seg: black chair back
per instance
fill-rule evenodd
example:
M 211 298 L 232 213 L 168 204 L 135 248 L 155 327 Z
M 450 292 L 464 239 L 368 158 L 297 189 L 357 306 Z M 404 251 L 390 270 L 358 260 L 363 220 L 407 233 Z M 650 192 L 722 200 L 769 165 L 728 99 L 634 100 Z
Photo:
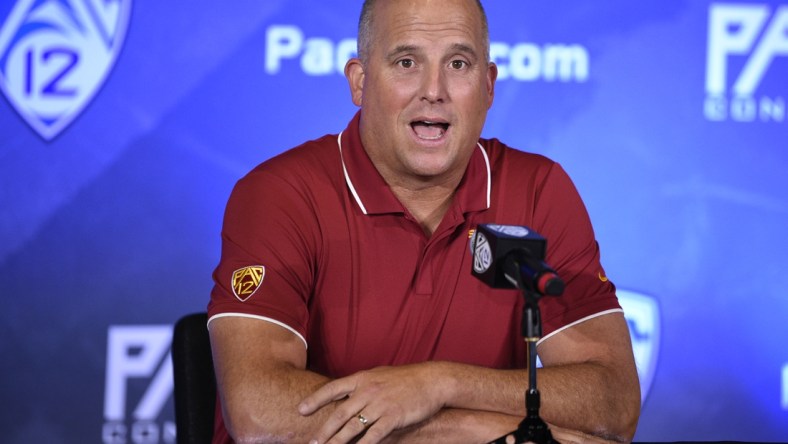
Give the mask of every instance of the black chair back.
M 210 444 L 212 439 L 216 404 L 216 385 L 209 336 L 207 328 L 207 312 L 187 315 L 178 320 L 174 328 L 172 346 L 175 415 L 178 444 Z

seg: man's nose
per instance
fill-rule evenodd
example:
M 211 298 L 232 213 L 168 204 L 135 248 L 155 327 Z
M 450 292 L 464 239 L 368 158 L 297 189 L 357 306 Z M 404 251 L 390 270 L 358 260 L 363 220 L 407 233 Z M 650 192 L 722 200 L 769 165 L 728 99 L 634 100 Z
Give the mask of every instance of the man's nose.
M 431 103 L 441 103 L 445 101 L 447 96 L 446 81 L 446 74 L 441 66 L 431 66 L 424 71 L 424 76 L 422 80 L 422 100 L 425 100 Z

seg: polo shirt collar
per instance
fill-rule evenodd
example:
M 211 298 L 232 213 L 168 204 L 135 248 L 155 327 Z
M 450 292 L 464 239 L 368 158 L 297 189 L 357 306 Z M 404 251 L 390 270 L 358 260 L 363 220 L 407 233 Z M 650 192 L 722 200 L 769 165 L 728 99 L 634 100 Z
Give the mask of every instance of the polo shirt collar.
M 358 111 L 345 130 L 338 135 L 337 140 L 346 183 L 361 211 L 365 214 L 404 213 L 405 209 L 375 167 L 362 145 L 359 130 L 360 113 Z M 453 205 L 457 205 L 462 213 L 487 209 L 490 205 L 491 183 L 490 159 L 481 144 L 477 142 L 477 148 L 472 155 L 465 173 L 458 187 Z

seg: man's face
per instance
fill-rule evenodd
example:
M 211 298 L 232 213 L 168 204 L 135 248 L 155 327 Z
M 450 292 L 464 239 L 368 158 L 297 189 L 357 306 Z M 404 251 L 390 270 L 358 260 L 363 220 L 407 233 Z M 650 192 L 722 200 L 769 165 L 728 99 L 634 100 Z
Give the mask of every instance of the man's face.
M 487 111 L 492 104 L 496 67 L 487 61 L 481 14 L 474 0 L 390 0 L 378 2 L 374 7 L 368 55 L 364 64 L 357 60 L 351 60 L 346 67 L 354 102 L 361 107 L 361 137 L 366 150 L 383 177 L 392 185 L 426 181 L 433 183 L 462 176 L 482 130 Z

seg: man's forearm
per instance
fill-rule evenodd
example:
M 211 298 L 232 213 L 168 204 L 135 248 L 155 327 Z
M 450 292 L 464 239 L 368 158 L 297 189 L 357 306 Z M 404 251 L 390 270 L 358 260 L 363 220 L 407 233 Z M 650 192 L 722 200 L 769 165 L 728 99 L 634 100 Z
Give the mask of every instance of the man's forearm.
M 251 442 L 259 443 L 274 442 L 308 442 L 334 409 L 335 403 L 330 400 L 320 412 L 308 417 L 299 414 L 297 407 L 303 398 L 328 382 L 329 378 L 306 370 L 306 351 L 301 340 L 289 331 L 272 323 L 241 317 L 221 317 L 211 322 L 210 329 L 213 358 L 225 426 L 231 437 L 238 443 Z
M 540 416 L 551 423 L 611 440 L 625 441 L 631 439 L 639 412 L 639 391 L 630 388 L 632 378 L 619 375 L 622 370 L 612 369 L 593 363 L 580 363 L 538 369 L 538 388 L 541 394 Z M 493 411 L 522 418 L 525 414 L 525 392 L 528 386 L 528 370 L 495 370 L 459 364 L 444 363 L 449 366 L 445 371 L 453 380 L 452 384 L 455 389 L 455 396 L 448 405 L 467 409 Z
M 538 374 L 539 388 L 542 393 L 542 416 L 554 424 L 580 431 L 609 440 L 626 442 L 631 440 L 635 432 L 640 409 L 640 392 L 638 388 L 637 375 L 626 375 L 624 369 L 612 369 L 593 363 L 569 364 L 540 369 Z
M 523 417 L 491 412 L 460 409 L 444 409 L 428 420 L 414 426 L 399 430 L 393 433 L 382 442 L 389 444 L 402 443 L 413 444 L 453 443 L 464 444 L 481 443 L 485 444 L 516 431 Z M 547 423 L 550 433 L 556 441 L 566 444 L 614 444 L 609 440 L 590 435 L 574 430 L 567 429 Z
M 516 429 L 522 418 L 504 414 L 485 411 L 475 411 L 464 409 L 448 409 L 443 409 L 431 418 L 420 423 L 394 432 L 383 442 L 387 444 L 401 443 L 416 444 L 424 443 L 429 444 L 444 442 L 449 443 L 468 444 L 487 443 Z
M 333 402 L 311 416 L 302 416 L 297 409 L 299 402 L 306 396 L 328 381 L 326 377 L 309 371 L 292 368 L 283 368 L 275 370 L 268 370 L 260 378 L 248 377 L 247 381 L 238 380 L 239 386 L 244 390 L 226 390 L 221 394 L 225 424 L 229 433 L 235 441 L 240 443 L 247 442 L 263 443 L 270 442 L 308 442 L 333 410 Z M 230 381 L 245 377 L 238 375 L 228 375 Z

